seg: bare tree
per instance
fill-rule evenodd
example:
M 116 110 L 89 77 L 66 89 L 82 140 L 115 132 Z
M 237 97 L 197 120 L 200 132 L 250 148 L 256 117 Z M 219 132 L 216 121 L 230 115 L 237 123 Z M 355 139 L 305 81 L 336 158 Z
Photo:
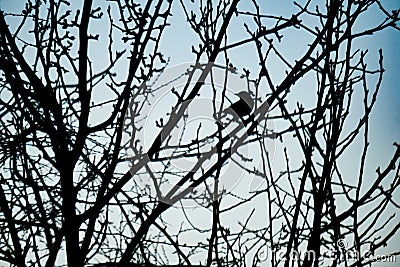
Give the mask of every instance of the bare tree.
M 3 10 L 0 14 L 1 124 L 0 181 L 0 260 L 13 266 L 53 266 L 60 262 L 74 267 L 107 262 L 107 266 L 258 266 L 266 262 L 271 266 L 365 266 L 373 263 L 375 254 L 384 253 L 396 256 L 400 251 L 387 251 L 384 247 L 393 243 L 398 232 L 398 200 L 400 146 L 395 143 L 393 154 L 385 165 L 372 172 L 368 164 L 370 117 L 380 89 L 384 71 L 383 51 L 368 52 L 378 54 L 378 62 L 369 63 L 367 51 L 359 49 L 358 40 L 384 30 L 398 31 L 398 10 L 390 11 L 379 1 L 341 1 L 335 0 L 294 2 L 290 16 L 265 14 L 263 1 L 218 0 L 180 1 L 149 0 L 140 2 L 112 0 L 99 3 L 91 1 L 26 1 L 25 8 L 19 13 Z M 162 54 L 171 17 L 175 13 L 181 14 L 194 35 L 191 64 L 171 68 L 169 56 Z M 287 49 L 285 39 L 300 34 L 307 46 L 298 45 L 296 53 Z M 361 152 L 350 166 L 343 158 L 353 155 L 354 144 L 362 144 Z M 234 61 L 238 54 L 259 59 L 250 66 Z M 361 18 L 373 14 L 375 18 L 369 25 L 362 25 Z M 245 38 L 233 39 L 230 34 L 239 32 Z M 208 222 L 200 227 L 195 220 Z M 355 257 L 349 258 L 346 252 L 354 252 Z M 259 216 L 267 219 L 260 224 Z

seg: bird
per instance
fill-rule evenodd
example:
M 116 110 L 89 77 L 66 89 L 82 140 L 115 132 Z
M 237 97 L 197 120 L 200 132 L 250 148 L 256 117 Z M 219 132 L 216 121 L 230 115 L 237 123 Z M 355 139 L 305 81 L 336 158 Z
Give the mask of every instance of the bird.
M 249 93 L 245 91 L 242 91 L 236 94 L 239 98 L 240 99 L 231 105 L 231 109 L 240 117 L 242 118 L 247 115 L 250 115 L 251 111 L 252 111 L 254 106 L 254 102 L 250 94 L 251 93 Z
M 227 116 L 225 115 L 230 114 L 236 119 L 240 119 L 246 125 L 244 117 L 249 116 L 251 117 L 251 113 L 253 109 L 254 105 L 254 101 L 251 96 L 247 91 L 242 91 L 238 93 L 235 94 L 240 98 L 236 102 L 232 103 L 230 107 L 226 108 L 222 113 L 223 116 Z

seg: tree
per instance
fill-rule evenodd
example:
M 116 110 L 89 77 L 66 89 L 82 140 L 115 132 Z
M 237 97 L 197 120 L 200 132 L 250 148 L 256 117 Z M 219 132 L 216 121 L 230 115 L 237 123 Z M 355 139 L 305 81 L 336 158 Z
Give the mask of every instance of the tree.
M 368 165 L 370 117 L 380 89 L 384 71 L 383 52 L 379 50 L 377 67 L 367 68 L 367 51 L 358 49 L 358 40 L 384 30 L 397 29 L 399 10 L 390 11 L 379 1 L 305 1 L 293 4 L 294 12 L 288 16 L 265 14 L 263 1 L 153 1 L 106 1 L 99 3 L 88 0 L 78 4 L 64 0 L 28 1 L 20 13 L 2 11 L 0 17 L 1 120 L 0 259 L 14 266 L 54 266 L 58 260 L 72 266 L 106 262 L 126 266 L 131 262 L 138 266 L 199 265 L 237 266 L 262 264 L 266 246 L 274 253 L 268 260 L 271 266 L 317 266 L 328 261 L 331 266 L 366 266 L 373 258 L 363 252 L 380 253 L 387 244 L 393 244 L 400 225 L 395 219 L 399 208 L 398 199 L 400 146 L 395 143 L 393 154 L 386 164 L 373 173 Z M 162 52 L 173 13 L 182 14 L 195 35 L 191 49 L 194 60 L 178 72 L 169 73 L 169 60 Z M 224 111 L 239 91 L 248 91 L 254 100 L 254 111 L 241 121 Z M 284 49 L 285 39 L 300 32 L 307 46 L 298 53 Z M 357 174 L 350 179 L 344 169 L 350 166 L 342 159 L 352 152 L 354 144 L 363 144 L 359 159 L 349 168 Z M 191 216 L 199 210 L 190 211 L 189 205 L 207 212 L 205 228 L 194 225 Z M 354 259 L 345 257 L 328 259 L 325 251 L 354 252 L 361 256 Z M 267 221 L 255 227 L 252 222 L 261 208 L 254 205 L 261 200 Z M 250 67 L 234 60 L 238 53 L 259 58 Z M 196 105 L 202 112 L 209 111 L 210 124 L 196 123 Z M 377 17 L 372 26 L 360 22 L 363 16 L 372 14 Z M 235 188 L 227 177 L 237 176 L 238 172 L 244 176 Z M 231 40 L 231 33 L 239 27 L 241 39 Z M 307 257 L 292 257 L 302 251 L 307 251 Z M 272 165 L 274 145 L 276 161 L 281 165 Z M 244 88 L 235 87 L 242 80 Z M 253 186 L 250 191 L 242 183 Z

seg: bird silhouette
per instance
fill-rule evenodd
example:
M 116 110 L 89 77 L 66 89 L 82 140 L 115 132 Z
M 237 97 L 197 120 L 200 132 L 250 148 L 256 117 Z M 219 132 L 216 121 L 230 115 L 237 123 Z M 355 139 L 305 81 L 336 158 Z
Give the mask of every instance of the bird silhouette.
M 251 96 L 248 92 L 244 91 L 237 93 L 238 97 L 239 95 L 239 100 L 234 103 L 231 106 L 231 108 L 239 117 L 243 118 L 245 116 L 250 114 L 254 106 L 254 102 Z
M 254 106 L 254 101 L 249 93 L 245 91 L 242 91 L 236 94 L 239 98 L 240 99 L 233 103 L 232 102 L 231 106 L 222 111 L 222 115 L 223 117 L 227 115 L 228 114 L 232 115 L 235 120 L 240 119 L 246 125 L 244 117 L 245 118 L 246 116 L 250 116 Z

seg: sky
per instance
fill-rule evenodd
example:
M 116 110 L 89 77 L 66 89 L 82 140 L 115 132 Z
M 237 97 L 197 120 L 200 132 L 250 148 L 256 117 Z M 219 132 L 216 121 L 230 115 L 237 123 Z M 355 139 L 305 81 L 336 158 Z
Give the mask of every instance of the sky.
M 380 151 L 377 160 L 384 154 L 388 153 L 393 148 L 385 149 L 392 144 L 394 140 L 399 139 L 400 135 L 400 90 L 399 86 L 400 78 L 400 66 L 399 62 L 400 58 L 400 51 L 397 46 L 400 42 L 400 35 L 395 29 L 387 29 L 372 36 L 368 36 L 356 41 L 356 46 L 362 49 L 368 49 L 369 53 L 367 57 L 371 61 L 367 63 L 373 66 L 377 66 L 377 60 L 378 50 L 382 47 L 384 58 L 384 66 L 385 70 L 384 77 L 379 95 L 372 117 L 371 137 L 378 144 L 376 148 Z M 171 57 L 171 66 L 188 62 L 194 59 L 191 53 L 191 46 L 197 38 L 190 29 L 183 17 L 183 12 L 179 7 L 179 3 L 175 2 L 173 11 L 174 15 L 171 19 L 171 27 L 167 28 L 163 42 L 165 54 Z M 244 56 L 242 52 L 246 49 L 253 51 L 255 45 L 251 43 L 243 46 L 238 53 L 231 50 L 230 59 L 238 69 L 245 67 L 251 69 L 257 59 L 255 53 L 248 53 Z M 288 16 L 297 9 L 293 6 L 292 1 L 274 1 L 268 0 L 262 2 L 260 8 L 270 14 Z M 303 53 L 307 43 L 304 39 L 302 32 L 298 31 L 284 37 L 282 42 L 287 46 L 286 54 L 297 55 Z M 243 30 L 243 21 L 234 21 L 234 25 L 230 28 L 228 36 L 232 43 L 248 37 Z M 379 18 L 377 17 L 363 16 L 359 24 L 360 28 L 368 24 L 368 22 L 376 22 Z M 383 1 L 388 10 L 399 8 L 400 4 L 396 1 Z M 242 6 L 251 6 L 250 1 L 242 1 Z M 303 44 L 303 48 L 298 46 Z M 292 45 L 296 42 L 296 46 Z
M 395 149 L 393 142 L 400 142 L 400 74 L 400 52 L 399 48 L 400 40 L 400 34 L 395 29 L 387 29 L 372 36 L 368 36 L 355 41 L 354 47 L 370 50 L 366 61 L 368 65 L 377 67 L 378 51 L 382 47 L 384 58 L 384 64 L 385 72 L 379 95 L 371 117 L 370 134 L 370 152 L 367 158 L 366 187 L 372 182 L 375 176 L 375 171 L 378 166 L 384 167 L 393 154 Z M 172 27 L 166 31 L 165 46 L 166 55 L 171 55 L 172 62 L 178 64 L 194 58 L 190 52 L 190 46 L 196 38 L 185 23 L 178 7 L 171 20 Z M 239 70 L 243 67 L 251 68 L 257 60 L 251 52 L 254 48 L 254 44 L 247 44 L 242 47 L 239 52 L 231 51 L 230 58 L 234 64 Z M 288 54 L 295 56 L 304 53 L 307 44 L 306 37 L 301 32 L 284 36 L 282 46 L 286 45 Z M 295 9 L 290 1 L 264 1 L 261 9 L 271 14 L 289 16 Z M 354 167 L 359 161 L 361 150 L 361 142 L 353 146 L 348 154 L 343 157 L 343 167 L 348 175 L 357 175 L 359 169 Z M 238 40 L 249 37 L 243 34 L 243 26 L 241 20 L 229 29 L 228 38 L 233 43 Z M 381 18 L 370 13 L 368 16 L 363 16 L 360 22 L 357 26 L 361 29 L 366 26 L 379 20 Z M 396 1 L 385 1 L 389 10 L 399 8 L 400 4 Z M 395 249 L 400 247 L 400 241 L 392 243 Z M 205 216 L 198 212 L 198 222 L 205 222 L 199 219 Z M 296 94 L 300 98 L 304 97 L 301 91 Z M 274 161 L 274 166 L 281 166 L 280 162 Z M 251 212 L 242 210 L 243 215 Z M 376 84 L 371 79 L 371 87 Z M 250 2 L 243 1 L 245 6 Z M 278 78 L 280 69 L 276 71 Z M 249 53 L 242 53 L 248 49 Z M 262 213 L 256 215 L 262 217 Z
M 369 49 L 368 62 L 371 66 L 377 66 L 377 59 L 378 49 L 383 48 L 385 73 L 378 99 L 371 118 L 370 137 L 371 143 L 370 147 L 371 153 L 368 158 L 369 165 L 368 169 L 375 170 L 380 164 L 383 168 L 394 152 L 393 141 L 400 142 L 400 85 L 400 53 L 399 49 L 400 39 L 400 34 L 391 28 L 372 36 L 368 36 L 357 41 L 355 46 L 365 49 Z M 173 15 L 170 19 L 171 26 L 165 31 L 161 46 L 165 56 L 170 58 L 170 68 L 191 62 L 195 59 L 190 49 L 198 40 L 186 23 L 179 2 L 175 1 L 172 11 Z M 240 49 L 231 51 L 230 58 L 235 66 L 240 70 L 244 67 L 255 71 L 257 59 L 252 52 L 255 44 L 247 44 Z M 281 46 L 285 48 L 286 54 L 293 57 L 303 54 L 308 43 L 307 38 L 302 32 L 290 31 L 292 33 L 284 36 Z M 280 1 L 265 0 L 260 7 L 262 11 L 276 15 L 289 16 L 296 10 L 291 1 L 284 0 Z M 248 37 L 243 31 L 243 20 L 234 20 L 228 32 L 228 38 L 231 43 Z M 197 209 L 191 214 L 200 227 L 206 227 L 209 223 L 207 210 Z M 17 11 L 22 1 L 2 0 L 0 4 L 2 9 L 8 11 Z M 346 156 L 347 166 L 350 173 L 353 166 L 353 161 L 359 158 L 359 148 Z M 363 17 L 359 25 L 360 28 L 380 19 L 372 15 L 368 17 Z M 278 67 L 270 71 L 276 75 L 275 83 L 279 82 L 284 70 Z M 398 1 L 387 1 L 383 3 L 394 9 L 400 7 Z M 260 211 L 257 215 L 260 219 L 255 219 L 254 224 L 263 222 L 264 211 Z M 240 7 L 251 7 L 251 1 L 241 1 Z M 306 97 L 300 90 L 294 94 L 301 98 Z M 92 25 L 93 29 L 101 31 L 101 26 Z M 281 166 L 281 162 L 274 162 L 277 167 Z M 98 53 L 96 49 L 91 48 L 94 54 Z M 246 215 L 251 211 L 241 211 Z M 260 200 L 260 205 L 266 200 Z M 188 239 L 193 238 L 191 235 Z M 242 52 L 249 51 L 249 53 Z

